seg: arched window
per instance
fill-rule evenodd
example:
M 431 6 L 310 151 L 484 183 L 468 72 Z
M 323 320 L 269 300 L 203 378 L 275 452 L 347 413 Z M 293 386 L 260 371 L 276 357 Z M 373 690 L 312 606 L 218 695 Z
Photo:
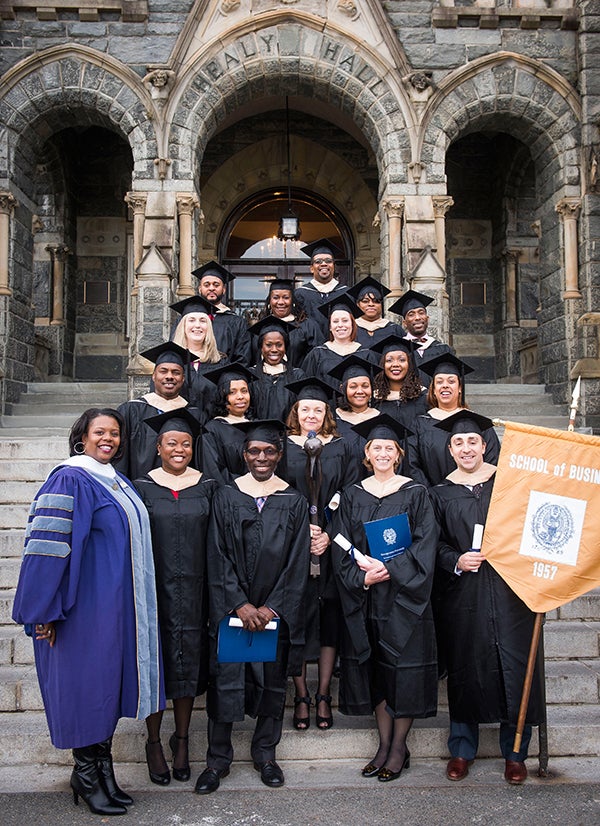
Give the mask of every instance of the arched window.
M 287 192 L 278 189 L 261 192 L 248 199 L 233 212 L 225 224 L 219 246 L 219 259 L 237 277 L 233 284 L 233 293 L 228 296 L 228 301 L 239 312 L 262 308 L 268 292 L 268 281 L 275 277 L 297 279 L 297 284 L 310 279 L 309 258 L 301 250 L 303 245 L 322 238 L 328 238 L 345 252 L 345 258 L 336 263 L 337 277 L 344 283 L 352 284 L 353 264 L 353 239 L 345 220 L 326 200 L 313 194 L 296 189 L 292 190 L 292 208 L 300 220 L 301 237 L 299 241 L 280 241 L 277 236 L 280 217 L 288 209 Z

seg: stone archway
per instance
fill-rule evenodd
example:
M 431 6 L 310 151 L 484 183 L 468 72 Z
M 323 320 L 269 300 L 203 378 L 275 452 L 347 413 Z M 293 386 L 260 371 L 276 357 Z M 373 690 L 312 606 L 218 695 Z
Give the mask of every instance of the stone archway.
M 509 53 L 502 53 L 475 61 L 452 74 L 439 85 L 424 114 L 419 156 L 428 169 L 428 183 L 445 182 L 445 159 L 450 143 L 475 132 L 502 133 L 512 136 L 527 147 L 535 170 L 537 201 L 535 218 L 538 223 L 541 308 L 538 327 L 541 377 L 558 401 L 562 402 L 574 356 L 575 322 L 580 312 L 580 293 L 569 284 L 560 211 L 566 209 L 570 216 L 571 202 L 578 201 L 581 191 L 579 156 L 581 113 L 578 97 L 570 85 L 553 70 L 533 60 Z M 507 269 L 508 274 L 514 271 L 514 261 Z

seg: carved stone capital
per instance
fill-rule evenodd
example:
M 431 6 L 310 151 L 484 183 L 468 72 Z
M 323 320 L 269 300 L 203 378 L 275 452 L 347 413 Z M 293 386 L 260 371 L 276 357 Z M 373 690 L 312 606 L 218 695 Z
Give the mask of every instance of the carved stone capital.
M 7 191 L 0 191 L 0 213 L 10 215 L 18 203 L 17 200 L 13 194 Z
M 383 201 L 382 206 L 388 218 L 402 218 L 404 213 L 405 203 L 404 198 L 391 200 L 387 199 Z
M 45 249 L 50 255 L 53 261 L 64 263 L 71 252 L 70 248 L 63 244 L 50 244 L 45 247 Z
M 147 194 L 132 191 L 125 194 L 124 199 L 134 214 L 145 214 L 145 210 L 147 201 Z
M 522 254 L 522 250 L 518 248 L 504 248 L 500 254 L 502 258 L 507 262 L 516 263 Z
M 192 193 L 178 193 L 176 196 L 177 209 L 179 215 L 185 214 L 188 215 L 192 215 L 195 209 L 197 209 L 200 205 L 198 197 Z
M 578 219 L 581 207 L 581 199 L 577 197 L 564 197 L 556 204 L 555 209 L 563 221 L 567 219 L 577 220 Z
M 452 197 L 448 195 L 441 196 L 432 196 L 432 199 L 435 218 L 444 218 L 448 210 L 454 205 L 454 201 Z

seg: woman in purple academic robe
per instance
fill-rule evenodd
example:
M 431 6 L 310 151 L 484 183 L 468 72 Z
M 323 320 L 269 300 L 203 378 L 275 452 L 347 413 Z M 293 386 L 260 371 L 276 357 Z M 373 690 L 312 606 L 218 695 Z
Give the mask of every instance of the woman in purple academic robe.
M 51 471 L 31 505 L 21 570 L 12 615 L 16 622 L 33 626 L 35 662 L 52 742 L 57 748 L 72 748 L 75 765 L 70 781 L 75 803 L 81 795 L 92 812 L 104 815 L 125 814 L 132 799 L 117 786 L 112 765 L 111 742 L 119 717 L 143 718 L 165 706 L 159 639 L 153 561 L 148 514 L 133 486 L 110 465 L 118 457 L 123 431 L 123 419 L 115 409 L 86 410 L 73 426 L 69 438 L 70 458 Z

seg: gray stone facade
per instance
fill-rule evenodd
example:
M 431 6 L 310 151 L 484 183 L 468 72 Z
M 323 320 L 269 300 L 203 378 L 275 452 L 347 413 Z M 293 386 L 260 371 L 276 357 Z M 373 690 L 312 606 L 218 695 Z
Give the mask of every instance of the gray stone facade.
M 583 375 L 582 412 L 588 425 L 600 428 L 600 202 L 600 1 L 455 0 L 210 0 L 44 4 L 6 0 L 0 12 L 0 376 L 3 412 L 35 376 L 57 381 L 131 376 L 131 385 L 145 369 L 137 360 L 137 352 L 169 333 L 171 319 L 164 302 L 194 291 L 189 268 L 217 256 L 232 216 L 248 197 L 285 183 L 284 168 L 274 159 L 273 136 L 281 132 L 284 99 L 289 96 L 295 162 L 291 185 L 313 191 L 349 227 L 355 275 L 379 274 L 397 296 L 411 285 L 436 297 L 432 323 L 476 369 L 479 381 L 542 381 L 558 403 L 567 401 L 574 376 Z M 190 247 L 192 260 L 182 260 L 181 251 Z

